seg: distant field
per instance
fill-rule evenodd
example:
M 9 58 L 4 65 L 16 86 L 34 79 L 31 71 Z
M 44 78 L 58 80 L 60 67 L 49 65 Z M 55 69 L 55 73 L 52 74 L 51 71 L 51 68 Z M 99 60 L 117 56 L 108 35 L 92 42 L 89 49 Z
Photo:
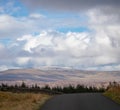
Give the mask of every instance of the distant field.
M 118 87 L 112 87 L 107 91 L 104 93 L 104 95 L 110 98 L 116 102 L 120 104 L 120 86 L 116 86 Z
M 29 93 L 18 93 L 4 92 L 0 92 L 0 110 L 36 110 L 40 109 L 40 108 L 44 103 L 44 102 L 50 98 L 50 96 L 45 94 L 41 94 Z

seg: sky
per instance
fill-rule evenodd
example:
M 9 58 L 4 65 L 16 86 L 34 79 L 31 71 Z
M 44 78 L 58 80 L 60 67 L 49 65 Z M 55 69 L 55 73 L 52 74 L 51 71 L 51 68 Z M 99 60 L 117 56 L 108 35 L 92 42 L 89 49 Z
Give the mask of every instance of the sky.
M 120 70 L 120 0 L 0 0 L 0 70 L 12 69 L 21 68 L 31 68 L 52 67 L 68 67 L 76 69 L 89 70 Z

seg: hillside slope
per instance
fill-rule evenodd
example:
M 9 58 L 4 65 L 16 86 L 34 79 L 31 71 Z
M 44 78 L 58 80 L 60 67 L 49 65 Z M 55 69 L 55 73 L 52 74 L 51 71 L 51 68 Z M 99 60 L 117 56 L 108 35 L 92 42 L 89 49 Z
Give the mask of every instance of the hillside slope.
M 46 100 L 50 98 L 50 96 L 48 95 L 43 94 L 27 93 L 18 93 L 4 92 L 0 92 L 0 110 L 38 110 Z
M 110 98 L 116 102 L 120 104 L 120 86 L 114 86 L 116 87 L 112 87 L 108 89 L 109 90 L 105 92 L 104 95 Z

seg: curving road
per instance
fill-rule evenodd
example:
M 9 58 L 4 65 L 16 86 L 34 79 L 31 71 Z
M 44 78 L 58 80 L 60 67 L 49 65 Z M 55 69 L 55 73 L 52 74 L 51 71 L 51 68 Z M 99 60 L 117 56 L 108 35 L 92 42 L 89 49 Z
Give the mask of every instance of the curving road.
M 87 93 L 85 94 L 66 94 L 53 97 L 53 98 L 46 102 L 46 103 L 42 108 L 41 110 L 120 110 L 120 105 L 105 97 L 101 94 L 97 93 Z

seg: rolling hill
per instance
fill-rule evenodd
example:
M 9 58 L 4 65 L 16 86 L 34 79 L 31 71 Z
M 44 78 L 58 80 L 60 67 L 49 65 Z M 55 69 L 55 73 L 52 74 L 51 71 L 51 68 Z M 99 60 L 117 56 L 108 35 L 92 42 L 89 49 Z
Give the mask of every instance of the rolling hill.
M 79 83 L 89 85 L 95 85 L 99 86 L 100 84 L 104 85 L 108 83 L 110 81 L 115 81 L 119 82 L 120 80 L 120 71 L 93 71 L 77 70 L 69 68 L 59 68 L 55 67 L 57 68 L 49 68 L 31 69 L 12 69 L 0 72 L 0 83 L 4 83 L 13 84 L 18 83 L 18 84 L 22 82 L 23 81 L 27 83 L 29 85 L 37 83 L 38 84 L 42 86 L 42 85 L 49 84 L 52 86 L 60 85 L 73 84 L 77 84 Z

